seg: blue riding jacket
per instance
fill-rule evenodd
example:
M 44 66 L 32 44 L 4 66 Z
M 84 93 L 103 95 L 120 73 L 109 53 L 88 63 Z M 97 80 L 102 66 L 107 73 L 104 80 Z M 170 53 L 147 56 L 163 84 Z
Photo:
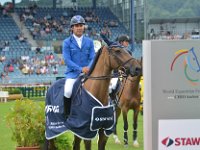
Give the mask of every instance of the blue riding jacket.
M 83 67 L 90 67 L 91 64 L 95 55 L 94 46 L 93 41 L 89 38 L 85 36 L 83 36 L 81 49 L 78 45 L 73 35 L 64 40 L 62 50 L 64 61 L 67 66 L 66 73 L 65 71 L 66 78 L 77 78 L 81 72 Z

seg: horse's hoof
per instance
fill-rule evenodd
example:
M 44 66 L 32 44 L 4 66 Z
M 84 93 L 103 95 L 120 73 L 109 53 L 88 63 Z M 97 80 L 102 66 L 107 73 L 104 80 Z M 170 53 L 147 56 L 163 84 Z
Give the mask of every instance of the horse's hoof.
M 139 143 L 136 141 L 133 142 L 133 147 L 139 148 L 137 147 L 139 147 Z
M 117 135 L 113 135 L 113 137 L 116 145 L 117 144 L 121 144 L 121 143 Z
M 128 148 L 128 144 L 124 144 L 124 148 Z
M 115 142 L 115 144 L 121 144 L 120 140 L 118 139 L 116 139 Z

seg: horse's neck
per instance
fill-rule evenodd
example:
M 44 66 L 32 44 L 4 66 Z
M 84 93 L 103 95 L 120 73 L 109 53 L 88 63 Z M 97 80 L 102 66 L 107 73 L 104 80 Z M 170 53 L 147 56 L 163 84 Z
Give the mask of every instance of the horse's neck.
M 90 79 L 90 78 L 85 82 L 84 86 L 86 90 L 87 90 L 95 97 L 104 105 L 107 105 L 108 103 L 108 89 L 110 81 L 110 78 L 98 80 L 99 79 Z M 95 67 L 90 76 L 92 77 L 96 77 L 107 76 L 111 75 L 111 71 L 112 71 L 106 64 L 105 59 L 106 58 L 102 56 L 104 55 L 101 55 L 98 60 L 98 61 L 95 66 Z
M 129 89 L 133 89 L 131 90 L 133 95 L 135 95 L 135 92 L 136 94 L 139 90 L 139 84 L 141 76 L 137 76 L 135 77 L 128 77 L 128 81 L 126 82 L 129 82 L 126 87 L 127 89 L 131 88 Z

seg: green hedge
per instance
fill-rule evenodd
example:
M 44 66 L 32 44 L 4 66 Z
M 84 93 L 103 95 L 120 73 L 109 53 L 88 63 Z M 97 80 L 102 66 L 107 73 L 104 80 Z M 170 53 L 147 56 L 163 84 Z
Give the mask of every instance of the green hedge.
M 20 89 L 21 88 L 4 88 L 3 91 L 8 91 L 10 95 L 11 94 L 21 94 L 22 93 Z

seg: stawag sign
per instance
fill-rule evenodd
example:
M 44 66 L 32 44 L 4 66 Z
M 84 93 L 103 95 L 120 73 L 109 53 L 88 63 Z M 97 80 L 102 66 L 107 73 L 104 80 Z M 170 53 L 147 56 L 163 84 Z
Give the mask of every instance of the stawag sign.
M 189 119 L 185 120 L 186 119 L 182 119 L 178 120 L 159 120 L 159 137 L 158 141 L 159 145 L 159 150 L 199 150 L 200 148 L 200 129 L 199 131 L 200 124 L 200 120 L 193 119 Z

